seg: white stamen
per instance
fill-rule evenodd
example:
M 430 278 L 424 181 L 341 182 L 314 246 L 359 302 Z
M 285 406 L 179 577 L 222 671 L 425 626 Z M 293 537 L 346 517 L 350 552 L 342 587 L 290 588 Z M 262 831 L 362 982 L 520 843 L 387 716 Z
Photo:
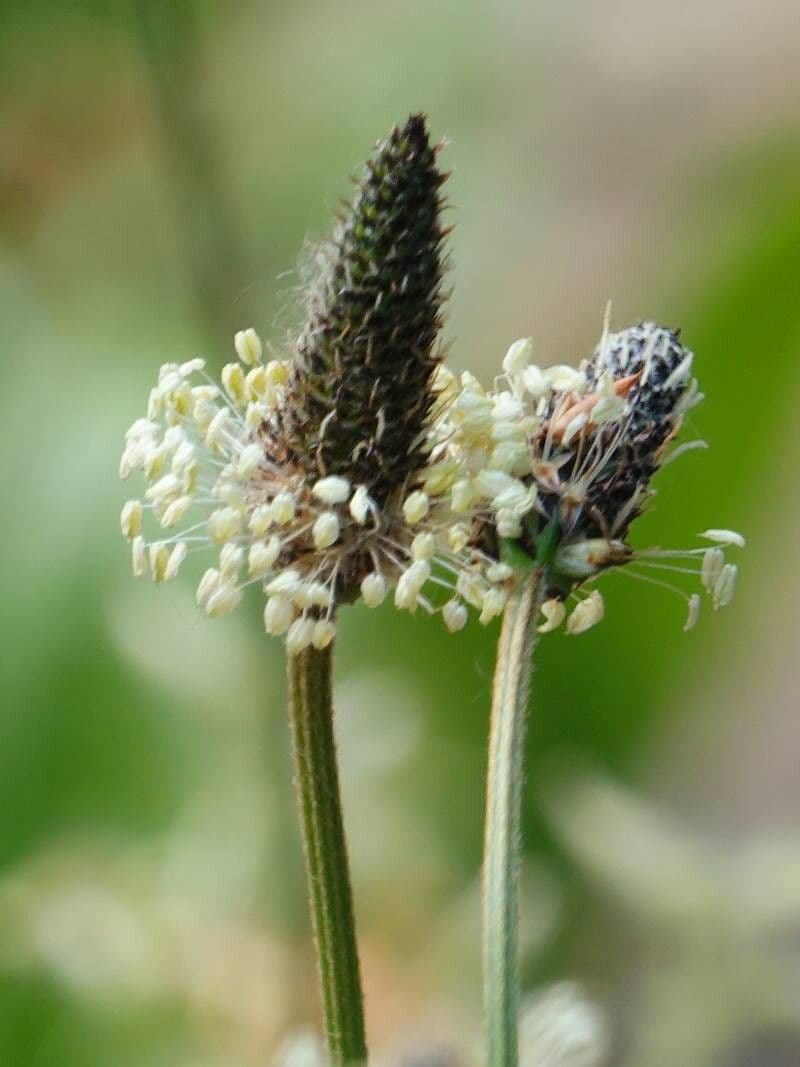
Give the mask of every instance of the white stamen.
M 447 602 L 442 609 L 442 615 L 445 625 L 449 632 L 454 633 L 460 631 L 466 624 L 468 617 L 468 613 L 465 607 L 460 601 L 454 599 Z
M 120 517 L 120 523 L 122 536 L 131 541 L 141 533 L 142 525 L 142 503 L 138 500 L 129 500 L 123 506 Z
M 737 532 L 726 529 L 709 529 L 699 534 L 699 536 L 712 541 L 726 546 L 745 547 L 746 543 L 744 536 Z
M 350 495 L 350 483 L 346 478 L 335 476 L 328 476 L 317 481 L 313 487 L 312 492 L 322 502 L 330 505 L 344 503 Z
M 362 581 L 360 587 L 362 599 L 367 607 L 372 608 L 379 606 L 385 598 L 387 590 L 385 579 L 380 575 L 376 573 L 368 574 Z
M 323 512 L 315 521 L 312 528 L 312 536 L 315 547 L 319 550 L 326 549 L 335 543 L 339 537 L 340 531 L 340 525 L 338 517 L 334 512 Z
M 248 365 L 252 365 L 257 363 L 261 360 L 263 352 L 263 347 L 260 338 L 254 329 L 249 328 L 236 333 L 234 339 L 234 347 L 239 358 L 244 363 Z
M 567 634 L 574 635 L 581 634 L 594 626 L 601 621 L 604 615 L 604 604 L 602 596 L 598 590 L 593 590 L 590 594 L 576 606 L 567 620 L 566 629 Z
M 537 632 L 542 633 L 547 633 L 555 630 L 561 625 L 566 615 L 566 609 L 564 603 L 557 599 L 549 599 L 542 603 L 540 610 L 546 621 L 537 627 Z

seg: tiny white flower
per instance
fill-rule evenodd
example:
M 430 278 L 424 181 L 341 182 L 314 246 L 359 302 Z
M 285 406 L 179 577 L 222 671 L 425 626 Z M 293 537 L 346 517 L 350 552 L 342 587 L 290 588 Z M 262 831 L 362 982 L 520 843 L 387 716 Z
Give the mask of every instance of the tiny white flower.
M 328 476 L 317 481 L 314 485 L 312 491 L 315 496 L 324 503 L 331 505 L 343 503 L 347 501 L 350 495 L 350 483 L 346 478 L 335 476 Z
M 708 529 L 700 534 L 701 537 L 726 546 L 745 547 L 746 543 L 744 536 L 737 532 L 725 529 Z
M 237 355 L 242 362 L 248 365 L 252 365 L 257 363 L 261 360 L 263 352 L 263 347 L 260 338 L 254 329 L 249 328 L 236 332 L 234 339 L 234 344 Z
M 331 511 L 320 514 L 312 526 L 312 536 L 315 547 L 319 550 L 327 548 L 334 544 L 340 536 L 340 523 L 337 515 Z
M 415 491 L 408 496 L 403 504 L 403 511 L 406 521 L 409 525 L 413 525 L 419 522 L 428 514 L 430 503 L 428 495 L 421 491 Z
M 366 606 L 372 608 L 379 606 L 385 599 L 387 591 L 387 587 L 385 579 L 380 575 L 375 572 L 366 576 L 362 581 L 360 587 L 361 595 Z
M 464 605 L 456 599 L 452 599 L 445 604 L 442 609 L 442 615 L 445 625 L 449 632 L 454 633 L 460 631 L 466 624 L 468 618 L 468 614 Z
M 574 635 L 581 634 L 594 626 L 601 621 L 604 615 L 604 604 L 602 596 L 598 590 L 592 590 L 587 597 L 578 603 L 567 620 L 566 629 L 567 634 Z

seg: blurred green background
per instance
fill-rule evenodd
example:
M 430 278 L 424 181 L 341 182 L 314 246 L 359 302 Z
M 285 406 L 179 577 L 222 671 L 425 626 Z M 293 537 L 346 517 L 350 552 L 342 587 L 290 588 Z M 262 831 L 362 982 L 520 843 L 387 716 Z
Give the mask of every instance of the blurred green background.
M 579 640 L 553 635 L 540 648 L 529 742 L 523 932 L 526 989 L 573 981 L 593 1008 L 595 1042 L 575 1067 L 795 1067 L 800 1061 L 800 736 L 797 713 L 798 593 L 800 334 L 800 23 L 794 3 L 746 0 L 442 3 L 336 2 L 8 2 L 0 14 L 0 426 L 3 511 L 0 755 L 0 1063 L 21 1067 L 240 1067 L 266 1065 L 319 1017 L 289 774 L 280 646 L 261 634 L 257 602 L 219 623 L 200 620 L 187 582 L 159 590 L 133 583 L 116 516 L 127 491 L 116 479 L 123 430 L 140 412 L 159 363 L 204 354 L 214 368 L 231 359 L 233 330 L 251 325 L 280 348 L 297 320 L 298 269 L 374 141 L 413 110 L 426 109 L 435 137 L 447 137 L 453 292 L 447 328 L 452 364 L 490 379 L 510 341 L 532 333 L 540 362 L 577 362 L 597 341 L 607 298 L 619 327 L 646 315 L 682 328 L 707 398 L 691 427 L 713 445 L 662 472 L 657 505 L 634 532 L 636 543 L 688 547 L 706 526 L 741 527 L 749 537 L 735 606 L 684 635 L 682 604 L 667 593 L 608 576 L 606 623 Z M 488 691 L 495 634 L 472 623 L 458 640 L 433 619 L 347 610 L 338 657 L 338 729 L 372 1047 L 384 1063 L 479 1062 L 478 892 Z M 535 1050 L 530 1067 L 560 1067 Z

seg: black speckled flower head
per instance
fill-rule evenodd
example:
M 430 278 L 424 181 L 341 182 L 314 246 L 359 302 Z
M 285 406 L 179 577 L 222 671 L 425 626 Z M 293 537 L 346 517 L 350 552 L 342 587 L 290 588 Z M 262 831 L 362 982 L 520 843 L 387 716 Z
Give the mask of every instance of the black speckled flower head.
M 440 359 L 435 343 L 442 321 L 442 244 L 445 234 L 440 219 L 442 204 L 440 188 L 446 176 L 437 169 L 437 148 L 430 143 L 424 115 L 413 115 L 378 145 L 361 178 L 354 201 L 319 254 L 319 273 L 307 296 L 307 323 L 297 341 L 282 418 L 284 442 L 296 463 L 321 476 L 333 471 L 364 487 L 381 504 L 424 463 L 426 423 L 435 398 L 430 385 Z

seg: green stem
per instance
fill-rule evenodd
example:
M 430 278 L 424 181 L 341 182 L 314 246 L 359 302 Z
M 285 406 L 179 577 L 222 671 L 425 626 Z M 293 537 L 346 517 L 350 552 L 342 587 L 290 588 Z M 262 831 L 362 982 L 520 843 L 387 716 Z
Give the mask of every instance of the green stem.
M 519 972 L 518 949 L 519 869 L 525 726 L 535 632 L 534 624 L 540 601 L 538 573 L 533 571 L 520 580 L 505 609 L 496 662 L 490 729 L 483 877 L 483 939 L 484 1003 L 487 1045 L 487 1067 L 516 1067 L 518 1060 L 518 1000 Z
M 328 1052 L 332 1067 L 366 1062 L 362 998 L 345 836 L 342 818 L 333 726 L 332 689 L 332 646 L 320 651 L 310 648 L 288 659 L 289 708 L 297 789 L 309 895 L 317 951 Z

